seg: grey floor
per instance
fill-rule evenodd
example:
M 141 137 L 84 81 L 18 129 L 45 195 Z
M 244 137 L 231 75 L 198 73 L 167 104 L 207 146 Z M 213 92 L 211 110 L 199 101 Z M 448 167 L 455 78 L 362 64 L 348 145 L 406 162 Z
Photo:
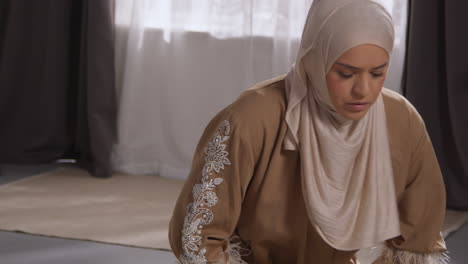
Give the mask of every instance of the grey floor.
M 177 263 L 171 252 L 112 245 L 92 242 L 46 237 L 10 232 L 0 232 L 0 264 L 151 264 L 168 264 Z M 461 229 L 448 237 L 447 243 L 451 259 L 451 264 L 468 264 L 468 224 Z M 40 173 L 45 172 L 57 167 L 57 165 L 38 165 L 30 166 L 0 165 L 0 184 L 3 184 L 34 175 Z
M 77 240 L 54 238 L 11 232 L 4 232 L 0 231 L 0 264 L 172 264 L 177 262 L 172 252 L 121 246 Z M 46 172 L 59 166 L 54 164 L 52 165 L 38 165 L 30 166 L 0 165 L 0 185 L 41 173 Z

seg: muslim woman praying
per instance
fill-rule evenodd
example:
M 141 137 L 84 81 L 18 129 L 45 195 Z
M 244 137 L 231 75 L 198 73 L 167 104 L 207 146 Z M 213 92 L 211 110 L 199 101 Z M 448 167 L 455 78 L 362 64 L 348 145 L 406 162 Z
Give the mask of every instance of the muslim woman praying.
M 246 91 L 234 102 L 216 115 L 206 127 L 194 154 L 191 171 L 177 201 L 170 224 L 169 237 L 173 251 L 181 263 L 332 264 L 359 263 L 354 254 L 360 249 L 383 245 L 375 264 L 437 264 L 448 263 L 445 243 L 440 233 L 445 211 L 445 189 L 437 160 L 423 121 L 415 109 L 404 97 L 383 87 L 394 42 L 394 31 L 390 15 L 379 3 L 369 0 L 315 0 L 308 15 L 296 61 L 289 74 L 262 83 Z

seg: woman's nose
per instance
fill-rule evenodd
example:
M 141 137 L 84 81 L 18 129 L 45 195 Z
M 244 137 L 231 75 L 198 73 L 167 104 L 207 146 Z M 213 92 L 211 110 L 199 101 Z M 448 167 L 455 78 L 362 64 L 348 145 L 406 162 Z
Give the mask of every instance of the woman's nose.
M 366 97 L 368 94 L 370 90 L 370 79 L 364 74 L 360 74 L 356 80 L 353 87 L 352 92 L 353 97 L 360 99 Z

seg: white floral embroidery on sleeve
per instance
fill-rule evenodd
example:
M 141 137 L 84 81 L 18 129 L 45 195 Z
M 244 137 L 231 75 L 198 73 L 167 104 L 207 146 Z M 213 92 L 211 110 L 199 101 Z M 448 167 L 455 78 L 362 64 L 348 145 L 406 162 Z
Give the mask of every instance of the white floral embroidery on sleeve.
M 207 263 L 206 255 L 206 248 L 200 248 L 202 245 L 202 230 L 204 226 L 209 224 L 214 220 L 214 215 L 210 208 L 216 205 L 218 201 L 218 197 L 214 190 L 219 185 L 223 182 L 222 178 L 217 177 L 213 179 L 209 178 L 214 174 L 218 174 L 224 169 L 225 165 L 231 165 L 226 148 L 225 142 L 229 139 L 229 135 L 231 130 L 230 123 L 224 120 L 220 125 L 212 139 L 205 149 L 205 164 L 202 173 L 201 184 L 196 184 L 192 190 L 194 202 L 187 205 L 186 215 L 182 232 L 183 254 L 179 257 L 182 264 L 202 264 Z

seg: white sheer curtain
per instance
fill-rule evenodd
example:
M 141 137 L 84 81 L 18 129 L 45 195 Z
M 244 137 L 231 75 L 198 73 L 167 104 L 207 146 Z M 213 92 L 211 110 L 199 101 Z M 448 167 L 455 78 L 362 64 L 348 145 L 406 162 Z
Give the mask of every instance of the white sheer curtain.
M 116 64 L 119 107 L 118 126 L 118 142 L 114 148 L 113 159 L 114 170 L 135 174 L 149 174 L 182 179 L 187 176 L 194 150 L 204 127 L 215 114 L 238 97 L 240 93 L 257 82 L 288 72 L 295 58 L 307 11 L 313 0 L 116 0 Z M 397 51 L 392 59 L 391 71 L 387 86 L 399 91 L 404 51 L 406 16 L 406 0 L 383 0 L 392 11 L 397 29 Z

